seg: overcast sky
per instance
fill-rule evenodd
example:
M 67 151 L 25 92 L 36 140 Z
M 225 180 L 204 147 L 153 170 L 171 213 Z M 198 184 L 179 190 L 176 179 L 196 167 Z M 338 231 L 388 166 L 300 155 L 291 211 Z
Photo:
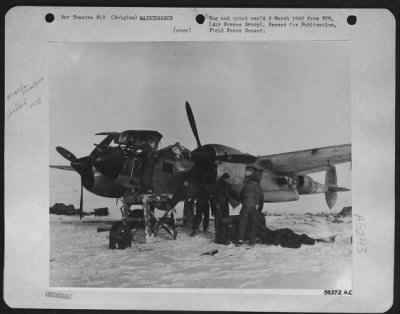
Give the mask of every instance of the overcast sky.
M 63 146 L 79 157 L 87 155 L 102 138 L 93 134 L 103 131 L 122 131 L 128 129 L 154 129 L 163 134 L 162 146 L 178 142 L 192 150 L 196 145 L 187 120 L 184 105 L 186 100 L 190 102 L 195 116 L 202 144 L 211 143 L 221 143 L 255 155 L 264 155 L 345 143 L 351 143 L 350 63 L 348 42 L 312 42 L 223 42 L 116 43 L 49 43 L 50 100 L 50 163 L 59 165 L 69 163 L 55 151 L 55 145 Z M 72 202 L 77 206 L 79 202 L 79 175 L 50 169 L 51 189 L 51 202 Z M 317 211 L 328 210 L 323 195 L 305 196 L 301 202 L 266 205 L 274 209 L 281 208 L 287 210 Z M 338 167 L 339 184 L 351 188 L 351 172 L 348 164 Z M 92 196 L 87 192 L 84 197 L 88 206 L 115 206 L 115 199 L 111 203 L 100 197 Z M 351 204 L 351 193 L 340 193 L 337 208 Z M 317 179 L 324 181 L 324 175 L 316 175 Z

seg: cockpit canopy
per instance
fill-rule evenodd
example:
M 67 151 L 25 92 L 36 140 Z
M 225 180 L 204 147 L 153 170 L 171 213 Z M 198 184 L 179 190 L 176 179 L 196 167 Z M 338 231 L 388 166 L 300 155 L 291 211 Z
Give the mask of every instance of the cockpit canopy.
M 121 145 L 134 146 L 143 146 L 146 142 L 150 146 L 155 150 L 157 150 L 162 136 L 158 131 L 148 130 L 128 130 L 120 133 L 118 138 L 116 139 L 116 143 Z
M 179 143 L 177 141 L 177 143 L 165 147 L 158 151 L 158 154 L 163 157 L 175 160 L 183 160 L 181 159 L 190 160 L 191 158 L 191 151 Z

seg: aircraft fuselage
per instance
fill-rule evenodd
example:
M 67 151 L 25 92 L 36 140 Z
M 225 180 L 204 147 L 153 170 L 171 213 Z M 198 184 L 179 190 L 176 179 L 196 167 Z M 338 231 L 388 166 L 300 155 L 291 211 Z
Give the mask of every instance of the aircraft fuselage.
M 264 193 L 264 198 L 265 202 L 280 202 L 295 201 L 299 199 L 299 194 L 308 194 L 321 193 L 325 192 L 324 190 L 318 191 L 305 190 L 299 184 L 305 180 L 299 180 L 299 176 L 283 176 L 275 173 L 265 168 L 261 174 L 260 185 Z M 94 169 L 94 182 L 92 186 L 84 186 L 87 190 L 99 196 L 111 198 L 118 198 L 123 196 L 126 191 L 138 189 L 140 185 L 140 172 L 128 167 L 134 167 L 131 160 L 127 160 L 124 166 L 125 171 L 118 175 L 115 179 L 111 179 L 103 175 L 98 170 Z M 178 158 L 169 158 L 161 157 L 154 166 L 153 173 L 153 180 L 154 192 L 157 194 L 174 194 L 174 179 L 178 174 L 186 172 L 194 165 L 191 161 L 182 159 L 178 155 Z M 230 177 L 229 181 L 232 187 L 233 193 L 238 200 L 244 184 L 246 176 L 252 167 L 245 164 L 235 163 L 224 161 L 215 161 L 215 171 L 210 183 L 211 185 L 217 181 L 224 173 L 228 173 Z M 207 149 L 214 149 L 216 156 L 222 156 L 227 152 L 231 153 L 243 154 L 241 152 L 229 146 L 209 144 Z

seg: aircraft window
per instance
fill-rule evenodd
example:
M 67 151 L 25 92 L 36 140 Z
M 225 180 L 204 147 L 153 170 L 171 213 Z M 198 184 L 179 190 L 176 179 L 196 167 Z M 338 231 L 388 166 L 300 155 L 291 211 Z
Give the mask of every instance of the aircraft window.
M 173 173 L 173 164 L 165 162 L 163 162 L 162 170 L 165 172 L 169 173 Z
M 175 144 L 171 149 L 171 151 L 175 156 L 178 159 L 182 159 L 182 158 L 186 159 L 190 159 L 190 153 L 188 152 L 180 146 L 178 145 L 180 144 Z
M 182 150 L 179 148 L 181 147 L 175 146 L 173 147 L 171 148 L 173 149 L 171 149 L 174 154 L 177 158 L 180 158 L 182 153 Z
M 186 159 L 190 159 L 190 154 L 188 152 L 184 151 L 183 150 L 181 156 Z
M 155 149 L 155 143 L 153 141 L 149 141 L 148 143 L 151 148 L 154 149 Z
M 149 137 L 148 139 L 148 143 L 151 148 L 153 149 L 157 149 L 156 144 L 157 140 L 153 137 Z
M 247 167 L 245 172 L 245 176 L 247 177 L 253 175 L 254 173 L 254 169 L 250 167 Z
M 120 136 L 119 141 L 119 143 L 124 143 L 125 144 L 127 140 L 126 137 L 126 136 L 123 132 Z

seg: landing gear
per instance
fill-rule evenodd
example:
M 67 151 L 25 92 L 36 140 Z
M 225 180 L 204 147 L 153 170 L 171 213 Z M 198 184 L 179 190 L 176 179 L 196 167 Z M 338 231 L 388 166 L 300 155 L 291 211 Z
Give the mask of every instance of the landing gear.
M 175 217 L 174 216 L 173 211 L 172 213 L 166 212 L 161 218 L 157 219 L 155 224 L 151 229 L 152 234 L 156 236 L 158 232 L 161 228 L 163 229 L 175 240 L 177 236 L 176 225 Z
M 169 199 L 168 195 L 161 195 L 148 194 L 144 195 L 141 195 L 139 201 L 136 197 L 139 195 L 126 195 L 123 201 L 123 205 L 121 208 L 123 219 L 113 224 L 110 231 L 109 238 L 109 249 L 123 249 L 131 247 L 132 239 L 131 229 L 142 226 L 144 226 L 146 239 L 157 235 L 159 230 L 163 229 L 175 240 L 177 236 L 176 223 L 174 215 L 175 209 L 169 207 Z M 130 206 L 136 204 L 140 204 L 143 206 L 143 210 L 137 209 L 130 212 Z M 154 212 L 155 208 L 156 208 L 166 211 L 161 217 L 157 217 Z
M 145 224 L 145 232 L 146 238 L 157 236 L 158 230 L 163 229 L 175 240 L 177 236 L 176 226 L 176 222 L 174 214 L 176 209 L 169 207 L 169 198 L 165 195 L 158 196 L 152 195 L 145 195 L 143 199 L 144 216 Z M 164 210 L 166 212 L 160 217 L 156 217 L 154 209 L 157 208 Z

